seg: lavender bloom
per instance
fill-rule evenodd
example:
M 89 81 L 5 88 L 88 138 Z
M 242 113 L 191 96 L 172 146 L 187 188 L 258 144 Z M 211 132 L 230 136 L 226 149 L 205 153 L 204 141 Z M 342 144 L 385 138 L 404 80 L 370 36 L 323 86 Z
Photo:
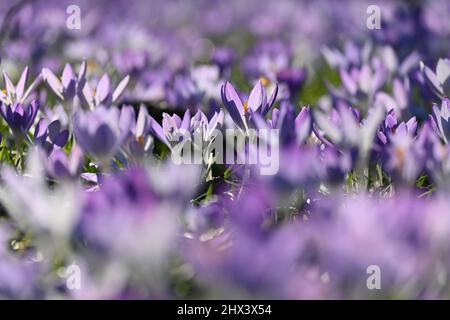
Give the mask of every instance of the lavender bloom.
M 177 227 L 175 222 L 176 212 L 181 209 L 173 202 L 169 208 L 167 203 L 159 199 L 149 183 L 147 172 L 135 167 L 104 181 L 103 185 L 100 191 L 88 194 L 86 201 L 82 208 L 81 216 L 80 229 L 85 239 L 101 252 L 111 253 L 124 259 L 144 263 L 153 268 L 163 267 L 174 243 Z M 111 231 L 115 236 L 111 239 Z M 136 241 L 141 244 L 136 247 Z
M 66 64 L 63 70 L 61 77 L 59 79 L 49 68 L 43 68 L 42 72 L 42 76 L 44 81 L 49 87 L 56 96 L 62 101 L 67 101 L 73 99 L 76 95 L 81 93 L 86 81 L 85 76 L 86 78 L 87 65 L 85 60 L 80 67 L 78 75 L 75 74 L 70 64 Z
M 112 90 L 111 86 L 111 82 L 109 76 L 105 73 L 100 79 L 95 89 L 92 89 L 87 81 L 83 86 L 80 98 L 86 106 L 87 105 L 92 110 L 100 105 L 108 105 L 117 101 L 120 97 L 128 84 L 129 80 L 129 76 L 127 76 L 120 81 L 116 88 L 117 89 Z
M 403 131 L 405 127 L 410 136 L 414 134 L 417 128 L 417 121 L 415 117 L 413 117 L 406 122 L 398 123 L 397 117 L 393 109 L 386 115 L 384 123 L 379 127 L 381 127 L 377 134 L 379 141 L 384 145 L 388 144 L 388 138 L 391 133 L 395 133 L 398 127 Z
M 436 66 L 436 72 L 434 72 L 421 61 L 420 68 L 427 83 L 430 88 L 438 97 L 442 98 L 449 93 L 450 77 L 450 59 L 439 59 L 439 60 Z
M 343 98 L 347 96 L 354 97 L 360 92 L 370 97 L 374 96 L 377 91 L 382 87 L 386 80 L 387 74 L 385 67 L 378 59 L 371 65 L 364 63 L 360 69 L 353 68 L 349 71 L 343 68 L 340 69 L 340 75 L 345 93 L 343 91 L 332 89 L 337 96 Z
M 173 145 L 179 143 L 182 138 L 191 131 L 191 115 L 189 110 L 187 110 L 184 115 L 182 120 L 178 115 L 175 114 L 171 116 L 167 113 L 163 113 L 162 127 L 156 120 L 150 117 L 151 125 L 151 129 L 154 136 L 169 147 L 169 149 L 172 149 Z
M 437 127 L 439 136 L 443 139 L 443 141 L 447 144 L 450 137 L 450 127 L 449 123 L 450 111 L 450 100 L 446 97 L 444 97 L 441 104 L 440 110 L 437 105 L 433 103 L 433 114 L 436 127 Z
M 243 61 L 243 68 L 250 79 L 259 79 L 260 77 L 264 77 L 270 81 L 275 82 L 277 78 L 277 74 L 282 70 L 288 68 L 291 57 L 290 48 L 280 41 L 275 41 L 265 40 L 260 42 L 253 48 L 251 52 Z
M 382 105 L 387 111 L 394 110 L 396 115 L 400 116 L 402 112 L 406 110 L 410 101 L 410 87 L 409 80 L 406 78 L 403 82 L 397 78 L 392 81 L 392 85 L 393 83 L 392 96 L 384 92 L 378 92 L 375 97 L 375 105 Z
M 98 106 L 94 111 L 77 111 L 73 116 L 74 135 L 77 142 L 84 151 L 93 155 L 101 160 L 106 160 L 117 152 L 128 137 L 130 133 L 130 128 L 132 121 L 133 111 L 129 108 L 125 108 L 120 112 L 116 107 L 107 108 L 103 106 Z
M 56 146 L 60 148 L 63 148 L 67 142 L 69 137 L 69 130 L 62 128 L 60 120 L 54 120 L 47 126 L 47 121 L 43 118 L 41 118 L 36 125 L 34 133 L 34 142 L 39 145 L 49 154 L 53 149 Z
M 386 167 L 389 172 L 391 172 L 394 178 L 398 177 L 404 181 L 411 182 L 415 180 L 423 167 L 422 154 L 414 143 L 415 137 L 413 136 L 405 123 L 401 123 L 396 129 L 395 132 L 391 133 L 389 137 L 390 143 L 389 147 L 387 148 L 388 156 Z
M 247 130 L 249 125 L 248 123 L 252 113 L 258 113 L 263 117 L 270 111 L 276 99 L 278 90 L 278 85 L 275 89 L 269 99 L 268 99 L 266 91 L 261 81 L 259 79 L 251 91 L 248 99 L 243 102 L 234 88 L 228 81 L 221 88 L 222 101 L 229 114 L 237 126 L 241 129 L 245 131 Z
M 151 129 L 151 125 L 152 119 L 148 114 L 147 109 L 144 105 L 141 105 L 138 112 L 137 120 L 134 120 L 134 114 L 132 118 L 133 120 L 131 127 L 132 138 L 129 143 L 129 147 L 130 151 L 134 156 L 139 157 L 143 157 L 150 149 L 152 145 L 153 141 L 152 137 L 149 134 Z
M 0 112 L 3 117 L 15 135 L 24 137 L 28 132 L 30 128 L 34 122 L 39 106 L 37 101 L 34 101 L 29 104 L 24 104 L 16 103 L 8 105 L 2 102 L 0 108 Z
M 252 120 L 258 129 L 276 129 L 280 130 L 280 143 L 285 146 L 295 142 L 298 144 L 302 144 L 310 136 L 312 127 L 311 120 L 311 116 L 309 107 L 303 107 L 298 115 L 294 119 L 294 108 L 290 102 L 283 100 L 280 105 L 280 108 L 273 109 L 271 119 L 265 120 L 259 113 L 252 113 Z
M 47 171 L 49 175 L 56 179 L 77 179 L 82 170 L 84 156 L 80 148 L 76 145 L 72 147 L 70 155 L 68 155 L 62 150 L 58 148 L 54 149 L 48 157 L 44 161 Z
M 25 104 L 26 100 L 32 93 L 34 89 L 38 86 L 42 78 L 40 74 L 27 89 L 26 84 L 28 79 L 29 73 L 28 67 L 25 67 L 18 82 L 16 86 L 14 86 L 7 73 L 3 70 L 3 76 L 5 84 L 5 89 L 0 91 L 0 102 L 8 105 L 15 104 Z

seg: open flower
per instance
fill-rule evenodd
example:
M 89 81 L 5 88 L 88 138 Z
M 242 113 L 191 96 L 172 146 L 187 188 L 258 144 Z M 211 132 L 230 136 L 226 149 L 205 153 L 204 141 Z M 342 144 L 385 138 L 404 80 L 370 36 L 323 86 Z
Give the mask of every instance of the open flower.
M 80 70 L 77 76 L 74 72 L 70 64 L 66 64 L 63 70 L 61 77 L 59 79 L 49 68 L 43 68 L 42 72 L 42 76 L 44 81 L 58 98 L 63 101 L 69 100 L 74 98 L 74 96 L 80 92 L 84 86 L 85 82 L 86 70 L 86 60 L 81 65 Z
M 172 149 L 173 145 L 179 143 L 181 138 L 191 131 L 191 115 L 189 110 L 187 110 L 184 115 L 182 120 L 178 115 L 174 114 L 171 117 L 168 113 L 163 113 L 162 127 L 155 119 L 151 118 L 151 129 L 153 133 L 158 139 L 169 147 L 169 149 Z
M 3 71 L 3 75 L 5 84 L 5 89 L 0 91 L 0 101 L 4 103 L 9 104 L 18 103 L 23 104 L 36 87 L 38 86 L 42 78 L 40 74 L 27 89 L 26 85 L 29 75 L 29 71 L 28 67 L 25 67 L 17 84 L 18 85 L 14 85 L 5 71 Z
M 437 104 L 433 104 L 433 114 L 434 118 L 433 118 L 436 129 L 437 127 L 437 132 L 442 139 L 447 144 L 450 138 L 450 123 L 449 119 L 450 117 L 450 102 L 449 98 L 445 97 L 444 98 L 441 103 L 441 108 L 438 107 Z
M 88 105 L 91 110 L 98 106 L 102 104 L 108 105 L 117 101 L 124 91 L 129 81 L 129 76 L 127 76 L 123 79 L 120 82 L 117 86 L 116 89 L 112 90 L 111 85 L 111 81 L 108 75 L 105 73 L 100 79 L 95 89 L 92 89 L 88 82 L 85 83 L 81 93 L 80 97 L 84 104 Z
M 450 59 L 439 59 L 439 60 L 436 66 L 436 71 L 434 72 L 422 62 L 420 64 L 420 68 L 428 85 L 435 94 L 442 98 L 445 94 L 449 94 L 450 86 Z
M 131 153 L 135 156 L 140 157 L 144 156 L 146 152 L 150 150 L 153 142 L 153 138 L 149 135 L 151 123 L 151 119 L 145 106 L 141 105 L 138 113 L 137 120 L 133 120 L 131 127 L 132 138 L 129 143 L 129 149 Z
M 276 99 L 278 90 L 278 86 L 277 86 L 268 100 L 267 94 L 261 80 L 259 79 L 249 94 L 248 100 L 242 101 L 235 89 L 228 81 L 223 85 L 221 90 L 222 100 L 226 109 L 237 126 L 245 131 L 248 129 L 248 122 L 252 113 L 258 113 L 264 117 L 269 111 L 273 105 Z

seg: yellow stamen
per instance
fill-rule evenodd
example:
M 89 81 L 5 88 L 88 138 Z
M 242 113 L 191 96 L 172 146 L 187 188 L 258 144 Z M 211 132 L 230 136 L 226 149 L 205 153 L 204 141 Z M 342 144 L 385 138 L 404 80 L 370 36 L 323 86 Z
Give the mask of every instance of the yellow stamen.
M 137 136 L 136 141 L 142 146 L 143 146 L 145 142 L 145 139 L 142 135 L 138 137 Z
M 270 80 L 267 77 L 261 76 L 259 79 L 264 87 L 266 87 L 270 84 Z
M 89 59 L 87 62 L 87 67 L 89 70 L 93 70 L 97 68 L 98 66 L 97 62 L 93 59 Z
M 7 95 L 7 90 L 5 89 L 3 89 L 1 90 L 4 95 Z
M 248 111 L 248 102 L 246 99 L 243 103 L 244 112 L 247 113 Z
M 404 166 L 406 158 L 406 153 L 404 149 L 400 147 L 397 147 L 395 150 L 396 157 L 398 158 L 399 162 L 399 166 L 402 167 Z

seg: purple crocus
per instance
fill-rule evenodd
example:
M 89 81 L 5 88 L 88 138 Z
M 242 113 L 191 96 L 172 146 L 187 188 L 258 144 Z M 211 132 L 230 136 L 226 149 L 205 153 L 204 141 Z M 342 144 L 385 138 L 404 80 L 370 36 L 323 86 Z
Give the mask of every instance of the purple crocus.
M 60 121 L 56 119 L 47 125 L 47 121 L 42 117 L 38 122 L 35 127 L 34 135 L 34 139 L 35 143 L 41 146 L 48 154 L 52 151 L 55 146 L 62 148 L 67 143 L 69 136 L 69 129 L 63 128 Z
M 138 113 L 137 120 L 135 120 L 133 115 L 133 121 L 131 127 L 132 138 L 129 143 L 129 149 L 132 154 L 137 157 L 141 157 L 145 155 L 145 153 L 149 151 L 153 141 L 152 137 L 149 134 L 151 127 L 151 119 L 145 106 L 141 105 Z
M 17 103 L 24 104 L 34 89 L 38 86 L 42 79 L 41 74 L 36 78 L 28 88 L 26 88 L 26 84 L 28 79 L 29 73 L 28 67 L 25 67 L 17 84 L 18 85 L 14 85 L 5 71 L 3 71 L 3 76 L 5 84 L 5 89 L 0 91 L 0 101 L 7 104 L 12 104 Z
M 436 95 L 442 98 L 446 95 L 450 93 L 450 59 L 440 59 L 439 60 L 436 66 L 436 71 L 434 72 L 422 62 L 420 64 L 420 68 L 429 87 Z
M 63 70 L 61 77 L 59 79 L 49 68 L 43 68 L 42 72 L 43 80 L 57 97 L 62 101 L 66 101 L 74 98 L 76 94 L 79 94 L 83 88 L 85 84 L 86 78 L 85 80 L 87 66 L 86 61 L 82 62 L 78 75 L 75 74 L 70 64 L 66 64 Z
M 77 145 L 73 145 L 70 155 L 67 155 L 63 150 L 59 148 L 55 148 L 49 156 L 44 161 L 45 166 L 49 175 L 54 178 L 61 179 L 73 179 L 77 178 L 81 171 L 83 163 L 83 152 Z
M 449 122 L 450 114 L 450 100 L 448 97 L 444 97 L 441 103 L 441 109 L 435 104 L 433 104 L 433 114 L 438 133 L 445 143 L 448 143 L 450 136 L 450 120 Z
M 96 89 L 92 89 L 88 82 L 85 83 L 80 96 L 81 101 L 91 109 L 91 110 L 98 106 L 103 104 L 106 105 L 116 102 L 120 97 L 128 84 L 130 77 L 128 76 L 122 79 L 114 90 L 112 90 L 111 85 L 111 81 L 108 75 L 105 73 L 100 79 L 95 88 Z
M 268 99 L 266 91 L 261 80 L 258 80 L 249 95 L 248 100 L 242 101 L 239 95 L 233 86 L 228 81 L 223 85 L 221 90 L 222 100 L 226 109 L 237 126 L 241 129 L 245 131 L 247 130 L 249 126 L 248 122 L 252 113 L 258 113 L 264 117 L 271 109 L 276 99 L 278 91 L 278 84 L 276 87 L 269 99 Z
M 115 107 L 107 108 L 103 106 L 99 106 L 94 111 L 77 111 L 73 117 L 74 135 L 77 142 L 84 151 L 93 155 L 101 160 L 105 161 L 110 157 L 114 155 L 122 145 L 130 133 L 130 128 L 132 121 L 133 112 L 128 108 L 124 108 L 120 111 Z
M 38 102 L 36 100 L 28 104 L 15 103 L 8 105 L 2 103 L 0 107 L 0 112 L 3 117 L 10 127 L 15 135 L 25 136 L 29 130 L 35 119 L 39 106 Z
M 153 135 L 166 145 L 172 150 L 173 145 L 179 143 L 182 138 L 191 131 L 191 115 L 189 110 L 187 110 L 184 115 L 182 120 L 178 115 L 174 114 L 171 117 L 168 113 L 163 113 L 162 126 L 154 119 L 150 117 L 151 121 L 151 128 Z

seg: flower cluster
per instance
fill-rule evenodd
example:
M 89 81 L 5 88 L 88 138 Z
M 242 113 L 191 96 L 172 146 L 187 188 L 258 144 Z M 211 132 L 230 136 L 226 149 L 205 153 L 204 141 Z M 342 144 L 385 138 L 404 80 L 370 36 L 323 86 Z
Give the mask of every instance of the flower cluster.
M 0 299 L 62 299 L 261 298 L 289 299 L 354 298 L 450 298 L 450 200 L 445 194 L 450 191 L 450 59 L 448 5 L 446 1 L 401 2 L 379 1 L 382 14 L 381 30 L 366 28 L 366 1 L 234 1 L 114 1 L 114 5 L 105 2 L 79 1 L 81 30 L 67 28 L 65 1 L 20 2 L 11 13 L 8 2 L 0 3 L 0 12 L 10 12 L 0 30 L 1 81 L 0 89 Z M 257 159 L 266 143 L 277 169 L 263 175 Z M 244 146 L 231 145 L 232 161 L 223 161 L 219 150 L 231 148 L 227 133 L 233 131 Z M 199 161 L 185 162 L 173 161 L 188 148 L 200 154 Z M 369 286 L 372 267 L 380 271 L 381 286 Z M 262 132 L 276 132 L 276 140 L 269 140 Z

